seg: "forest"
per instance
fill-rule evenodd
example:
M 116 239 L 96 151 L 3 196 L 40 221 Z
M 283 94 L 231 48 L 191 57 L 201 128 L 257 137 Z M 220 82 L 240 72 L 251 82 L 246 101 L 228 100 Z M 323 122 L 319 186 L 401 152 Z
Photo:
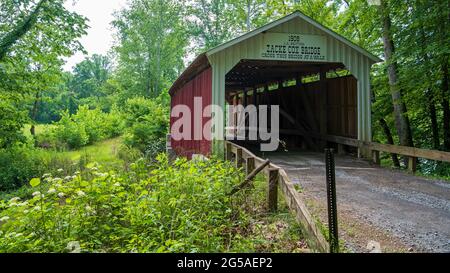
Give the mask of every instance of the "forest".
M 210 161 L 190 161 L 180 158 L 172 164 L 164 153 L 169 129 L 170 101 L 169 88 L 195 56 L 236 37 L 298 10 L 325 26 L 384 60 L 371 69 L 371 85 L 373 141 L 384 143 L 450 152 L 450 100 L 449 85 L 450 27 L 450 2 L 445 0 L 366 1 L 358 0 L 128 0 L 126 7 L 115 11 L 110 30 L 114 32 L 114 43 L 107 55 L 88 54 L 80 41 L 91 25 L 87 18 L 67 9 L 66 0 L 1 0 L 0 5 L 0 253 L 5 252 L 301 252 L 307 248 L 298 226 L 287 210 L 277 216 L 266 215 L 261 219 L 260 204 L 264 197 L 263 178 L 256 178 L 255 190 L 230 197 L 227 193 L 246 176 L 223 159 L 213 157 Z M 450 179 L 450 165 L 446 163 L 420 160 L 419 175 Z M 86 57 L 68 72 L 63 68 L 67 58 L 78 52 L 86 52 Z M 382 160 L 387 167 L 401 169 L 407 168 L 401 157 L 388 155 Z

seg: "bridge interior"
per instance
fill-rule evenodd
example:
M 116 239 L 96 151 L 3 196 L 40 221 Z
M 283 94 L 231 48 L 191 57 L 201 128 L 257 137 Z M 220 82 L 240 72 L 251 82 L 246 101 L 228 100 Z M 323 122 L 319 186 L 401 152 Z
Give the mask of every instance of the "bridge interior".
M 249 105 L 255 105 L 257 109 L 261 105 L 279 105 L 280 113 L 280 150 L 295 150 L 300 149 L 321 150 L 326 144 L 315 139 L 309 134 L 328 134 L 356 139 L 358 134 L 357 121 L 357 81 L 341 63 L 320 63 L 289 61 L 241 60 L 226 76 L 226 100 L 229 105 L 241 105 L 245 107 Z M 247 128 L 249 124 L 249 116 L 238 112 L 232 117 L 227 117 L 235 128 L 244 117 Z M 240 144 L 248 145 L 256 144 L 262 141 L 258 135 L 257 139 L 249 139 L 247 130 L 245 142 Z M 237 135 L 237 129 L 229 129 L 226 133 L 228 137 Z

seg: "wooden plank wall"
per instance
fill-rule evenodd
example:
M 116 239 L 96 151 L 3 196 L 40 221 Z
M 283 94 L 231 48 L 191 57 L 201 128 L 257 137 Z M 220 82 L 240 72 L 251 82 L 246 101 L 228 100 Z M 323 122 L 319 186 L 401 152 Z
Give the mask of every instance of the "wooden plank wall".
M 191 140 L 183 140 L 175 141 L 172 137 L 171 141 L 171 145 L 176 154 L 180 156 L 184 156 L 190 159 L 193 154 L 202 154 L 208 156 L 211 152 L 211 141 L 204 138 L 201 140 L 194 140 L 194 97 L 202 97 L 202 111 L 211 104 L 212 98 L 212 87 L 211 83 L 212 73 L 212 69 L 208 68 L 181 87 L 181 89 L 176 91 L 171 100 L 171 110 L 177 105 L 187 105 L 191 110 L 191 120 L 192 124 L 191 136 Z M 210 118 L 203 117 L 200 131 L 203 128 Z M 172 130 L 172 126 L 178 118 L 171 117 L 170 122 L 170 127 Z
M 357 139 L 357 80 L 352 76 L 327 79 L 327 134 Z M 281 89 L 273 90 L 269 92 L 267 97 L 260 93 L 261 103 L 266 104 L 278 105 L 312 132 L 319 133 L 320 123 L 321 95 L 320 82 L 313 82 L 296 86 L 284 87 Z M 291 123 L 285 118 L 280 115 L 280 129 L 295 129 Z M 252 101 L 251 96 L 248 101 Z

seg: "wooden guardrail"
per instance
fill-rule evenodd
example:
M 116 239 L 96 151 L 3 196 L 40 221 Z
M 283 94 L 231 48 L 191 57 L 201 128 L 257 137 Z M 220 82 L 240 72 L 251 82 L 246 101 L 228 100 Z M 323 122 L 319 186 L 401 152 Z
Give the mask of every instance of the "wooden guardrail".
M 337 143 L 337 144 L 350 146 L 360 148 L 365 148 L 372 151 L 372 159 L 374 163 L 379 164 L 380 162 L 380 152 L 384 152 L 409 157 L 408 165 L 408 169 L 414 173 L 416 170 L 417 158 L 420 158 L 445 162 L 450 162 L 450 152 L 439 151 L 403 146 L 384 144 L 373 142 L 366 142 L 355 139 L 330 135 L 323 135 L 315 133 L 308 133 L 308 136 L 320 140 Z M 305 136 L 303 133 L 296 130 L 280 130 L 280 133 Z
M 272 163 L 268 164 L 265 160 L 255 155 L 248 150 L 234 143 L 226 141 L 226 159 L 231 161 L 234 157 L 235 163 L 238 168 L 246 166 L 245 168 L 247 175 L 251 173 L 263 164 L 268 165 L 263 169 L 268 181 L 267 207 L 271 211 L 277 211 L 278 192 L 278 188 L 280 188 L 288 206 L 295 214 L 297 220 L 301 225 L 307 239 L 310 247 L 315 250 L 321 252 L 329 252 L 329 244 L 321 232 L 312 216 L 308 210 L 304 201 L 298 193 L 284 169 Z

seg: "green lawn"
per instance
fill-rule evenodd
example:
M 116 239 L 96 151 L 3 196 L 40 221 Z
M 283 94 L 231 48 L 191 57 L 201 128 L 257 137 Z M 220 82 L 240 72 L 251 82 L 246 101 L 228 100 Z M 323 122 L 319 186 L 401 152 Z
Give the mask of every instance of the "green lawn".
M 55 125 L 47 124 L 38 124 L 36 125 L 35 126 L 35 132 L 37 135 L 42 133 L 47 127 L 49 128 Z M 31 126 L 32 125 L 28 124 L 24 126 L 23 131 L 23 132 L 26 137 L 31 138 L 31 134 L 30 132 Z
M 113 164 L 122 163 L 122 161 L 117 158 L 117 152 L 119 147 L 121 143 L 121 137 L 101 141 L 92 145 L 81 148 L 77 150 L 69 151 L 65 152 L 61 152 L 65 157 L 77 163 L 83 155 L 88 158 L 89 162 L 97 162 L 101 164 Z M 35 126 L 35 131 L 37 135 L 41 134 L 47 128 L 54 126 L 50 124 L 39 124 Z M 32 125 L 26 124 L 23 129 L 24 134 L 27 138 L 31 138 L 30 129 Z
M 117 153 L 122 141 L 121 137 L 117 137 L 119 138 L 115 138 L 102 141 L 89 146 L 84 147 L 78 150 L 63 152 L 62 153 L 65 157 L 75 162 L 79 161 L 82 156 L 86 156 L 89 162 L 97 162 L 103 165 L 118 164 L 123 162 L 117 157 Z

